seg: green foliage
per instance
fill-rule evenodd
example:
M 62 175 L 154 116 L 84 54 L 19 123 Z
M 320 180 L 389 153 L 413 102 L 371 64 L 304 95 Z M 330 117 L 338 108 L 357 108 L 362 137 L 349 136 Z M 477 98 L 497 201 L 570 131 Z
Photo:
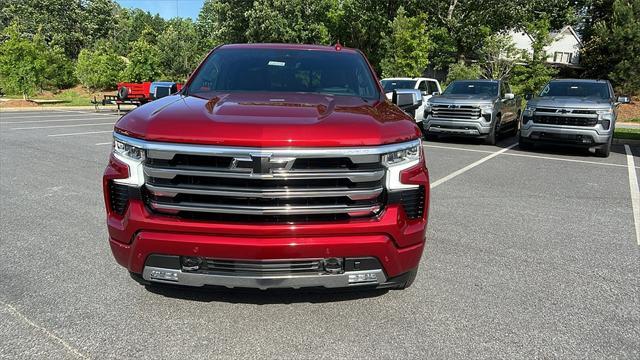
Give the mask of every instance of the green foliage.
M 114 89 L 121 73 L 125 69 L 126 65 L 125 61 L 119 56 L 115 52 L 112 46 L 104 41 L 99 43 L 95 50 L 83 49 L 80 53 L 77 61 L 76 70 L 76 75 L 82 85 L 90 89 L 95 90 Z
M 382 72 L 384 77 L 394 77 L 403 76 L 416 77 L 421 76 L 429 62 L 429 52 L 431 47 L 431 43 L 428 30 L 425 25 L 426 19 L 424 16 L 416 17 L 408 17 L 405 10 L 401 7 L 391 25 L 391 35 L 385 40 L 386 56 L 382 61 L 381 66 Z
M 326 0 L 307 1 L 303 0 L 264 0 L 254 2 L 253 7 L 245 13 L 246 23 L 247 28 L 245 32 L 246 39 L 250 42 L 272 42 L 330 44 L 331 40 L 326 26 L 327 18 L 331 3 Z
M 527 25 L 526 31 L 532 38 L 532 54 L 526 54 L 524 58 L 525 65 L 519 65 L 515 67 L 511 81 L 512 85 L 512 90 L 517 94 L 531 94 L 539 92 L 543 86 L 557 74 L 557 70 L 551 67 L 546 64 L 547 54 L 544 48 L 550 43 L 549 28 L 550 24 L 548 20 L 543 19 Z
M 136 82 L 153 81 L 159 78 L 161 74 L 161 58 L 160 51 L 156 45 L 151 44 L 142 37 L 133 43 L 131 52 L 127 56 L 129 62 L 121 77 L 123 81 Z
M 483 71 L 483 77 L 490 79 L 508 80 L 511 75 L 512 71 L 518 62 L 522 60 L 525 55 L 523 51 L 516 48 L 514 43 L 508 35 L 500 34 L 493 34 L 485 38 L 482 48 L 478 51 L 479 57 L 479 65 Z
M 467 65 L 464 61 L 460 61 L 457 63 L 453 64 L 449 67 L 449 71 L 446 80 L 446 85 L 455 80 L 459 80 L 478 79 L 482 77 L 483 71 L 478 64 Z
M 640 0 L 615 0 L 612 5 L 609 21 L 597 21 L 592 30 L 592 35 L 585 45 L 583 52 L 583 63 L 588 71 L 588 76 L 602 78 L 610 78 L 617 90 L 627 94 L 640 94 Z
M 171 19 L 163 32 L 157 39 L 158 47 L 161 50 L 159 58 L 163 75 L 166 80 L 179 81 L 184 81 L 197 65 L 200 60 L 205 56 L 204 52 L 199 50 L 198 45 L 198 35 L 195 26 L 192 21 L 185 19 Z
M 2 35 L 8 38 L 0 44 L 0 89 L 9 94 L 21 94 L 25 99 L 44 89 L 56 89 L 74 84 L 73 65 L 60 48 L 49 49 L 41 36 L 37 34 L 31 39 L 21 36 L 17 26 L 9 26 Z

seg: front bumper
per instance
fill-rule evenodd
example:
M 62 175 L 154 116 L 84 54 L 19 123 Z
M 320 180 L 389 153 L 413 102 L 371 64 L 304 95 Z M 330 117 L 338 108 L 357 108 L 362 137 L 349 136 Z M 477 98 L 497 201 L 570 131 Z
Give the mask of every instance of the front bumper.
M 425 192 L 423 212 L 419 218 L 410 218 L 401 203 L 389 203 L 378 216 L 336 221 L 293 223 L 265 223 L 227 222 L 189 219 L 153 213 L 140 197 L 130 195 L 124 213 L 115 213 L 110 204 L 110 180 L 121 177 L 124 170 L 117 161 L 110 161 L 103 179 L 110 247 L 117 262 L 134 274 L 142 275 L 146 280 L 164 282 L 160 279 L 150 277 L 152 272 L 160 269 L 147 261 L 153 255 L 187 256 L 217 259 L 263 261 L 290 259 L 310 259 L 374 257 L 381 266 L 375 273 L 375 283 L 368 284 L 380 287 L 398 283 L 390 280 L 413 273 L 418 266 L 424 247 L 429 204 L 429 182 L 426 167 L 417 168 L 406 181 L 421 185 Z M 325 287 L 329 288 L 349 286 L 349 276 L 357 273 L 278 276 L 274 277 L 234 275 L 230 276 L 185 274 L 179 269 L 175 276 L 181 281 L 172 283 L 195 286 L 210 285 L 265 288 L 278 287 Z
M 423 123 L 424 129 L 426 132 L 438 134 L 445 134 L 459 136 L 485 136 L 489 134 L 491 129 L 490 122 L 488 122 L 482 117 L 473 120 L 465 119 L 445 118 L 447 119 L 439 118 L 435 118 L 429 115 Z
M 603 129 L 599 124 L 593 127 L 558 125 L 539 124 L 529 120 L 526 124 L 522 124 L 520 132 L 521 137 L 529 140 L 542 142 L 568 144 L 586 146 L 593 146 L 608 143 L 612 135 L 612 131 Z

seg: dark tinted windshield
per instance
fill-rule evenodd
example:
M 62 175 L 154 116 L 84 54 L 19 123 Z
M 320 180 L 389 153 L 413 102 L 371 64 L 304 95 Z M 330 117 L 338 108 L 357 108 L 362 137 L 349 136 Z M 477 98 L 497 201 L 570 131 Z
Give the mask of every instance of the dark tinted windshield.
M 483 95 L 498 96 L 498 82 L 480 81 L 475 82 L 471 81 L 454 81 L 448 85 L 446 89 L 442 94 L 454 95 L 458 94 L 463 95 Z
M 555 81 L 547 84 L 540 94 L 541 97 L 555 96 L 556 97 L 585 97 L 607 99 L 611 97 L 608 84 L 601 82 L 582 82 L 560 81 Z
M 375 85 L 375 81 L 363 57 L 359 53 L 280 49 L 222 49 L 216 51 L 209 57 L 188 88 L 188 94 L 211 97 L 220 92 L 277 92 L 318 93 L 334 95 L 356 96 L 372 99 L 379 98 L 378 89 Z
M 385 92 L 390 92 L 397 89 L 414 89 L 415 87 L 416 81 L 414 80 L 382 80 L 381 83 Z

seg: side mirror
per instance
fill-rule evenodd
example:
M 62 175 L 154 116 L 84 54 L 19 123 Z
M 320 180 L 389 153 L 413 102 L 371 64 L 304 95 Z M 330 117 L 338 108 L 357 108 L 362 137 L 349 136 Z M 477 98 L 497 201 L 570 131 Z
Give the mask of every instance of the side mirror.
M 617 103 L 624 104 L 626 104 L 630 103 L 630 98 L 627 96 L 619 96 L 617 99 Z
M 532 93 L 528 93 L 526 94 L 525 95 L 525 100 L 528 100 L 526 101 L 533 99 L 533 97 L 534 97 Z
M 433 91 L 432 96 L 439 96 L 441 93 L 437 91 L 435 92 L 434 93 Z
M 515 98 L 515 95 L 512 93 L 507 93 L 504 95 L 504 99 L 507 100 L 511 100 Z
M 404 111 L 415 117 L 415 110 L 421 106 L 423 101 L 422 94 L 419 90 L 413 89 L 398 89 L 393 91 L 392 98 L 392 102 Z

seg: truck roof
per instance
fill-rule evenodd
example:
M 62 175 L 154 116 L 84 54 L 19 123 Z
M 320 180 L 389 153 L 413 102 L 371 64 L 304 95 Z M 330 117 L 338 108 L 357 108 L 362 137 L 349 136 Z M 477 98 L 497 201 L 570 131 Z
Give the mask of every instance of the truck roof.
M 417 81 L 424 80 L 433 81 L 437 81 L 437 80 L 432 78 L 418 77 L 414 78 L 406 77 L 387 77 L 389 78 L 384 78 L 380 80 L 410 80 Z
M 340 50 L 337 50 L 337 46 L 311 45 L 313 44 L 297 44 L 275 43 L 239 43 L 235 44 L 226 44 L 221 46 L 221 48 L 225 48 L 250 49 L 281 49 L 302 50 L 325 51 L 342 51 L 352 53 L 359 52 L 355 49 L 344 47 L 340 44 Z
M 459 79 L 454 81 L 474 82 L 499 82 L 502 80 L 492 79 Z
M 568 78 L 564 79 L 554 79 L 549 82 L 595 82 L 608 83 L 608 80 L 598 79 L 579 79 Z

